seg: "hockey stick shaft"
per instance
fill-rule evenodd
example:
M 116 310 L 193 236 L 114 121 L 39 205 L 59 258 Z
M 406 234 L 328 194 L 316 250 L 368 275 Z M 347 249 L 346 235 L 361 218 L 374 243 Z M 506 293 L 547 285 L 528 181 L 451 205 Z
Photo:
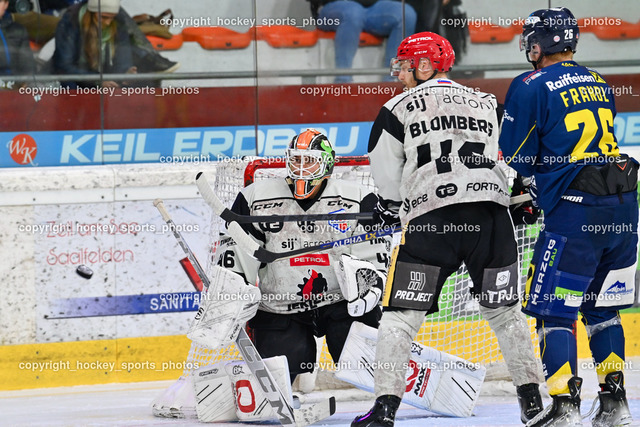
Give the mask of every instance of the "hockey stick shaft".
M 265 249 L 248 235 L 237 222 L 231 222 L 227 228 L 228 233 L 238 245 L 246 250 L 252 256 L 262 262 L 269 263 L 278 260 L 316 252 L 376 239 L 380 237 L 392 234 L 400 230 L 400 227 L 387 227 L 370 232 L 316 245 L 284 252 L 272 252 Z
M 266 397 L 277 416 L 280 422 L 284 426 L 296 426 L 293 410 L 290 406 L 252 343 L 246 333 L 245 328 L 241 328 L 236 342 L 237 346 L 249 368 L 258 380 Z M 172 231 L 179 244 L 191 262 L 206 288 L 209 289 L 210 282 L 201 265 L 177 228 L 166 209 L 161 199 L 156 199 L 153 203 L 158 210 L 169 227 Z
M 224 206 L 224 205 L 213 191 L 211 187 L 203 173 L 199 172 L 196 177 L 196 184 L 205 202 L 213 209 L 214 213 L 222 218 L 225 222 L 250 223 L 267 223 L 284 222 L 307 221 L 340 220 L 371 220 L 374 215 L 370 212 L 317 214 L 285 215 L 271 215 L 259 216 L 241 215 L 234 212 Z
M 227 232 L 239 246 L 243 248 L 251 255 L 259 261 L 267 263 L 282 259 L 298 256 L 348 245 L 368 241 L 400 231 L 402 227 L 387 227 L 370 232 L 316 245 L 284 252 L 273 252 L 269 251 L 264 248 L 246 233 L 244 229 L 236 222 L 231 222 L 228 227 Z M 522 203 L 532 199 L 529 194 L 511 197 L 511 204 Z

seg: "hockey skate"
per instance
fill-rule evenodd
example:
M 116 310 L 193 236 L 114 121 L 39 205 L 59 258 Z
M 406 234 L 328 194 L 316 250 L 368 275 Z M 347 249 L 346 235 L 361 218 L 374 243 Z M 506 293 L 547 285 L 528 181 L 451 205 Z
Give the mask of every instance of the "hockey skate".
M 521 410 L 521 422 L 526 423 L 533 418 L 544 409 L 543 406 L 538 384 L 532 383 L 517 386 L 517 394 L 518 400 Z
M 631 424 L 632 420 L 626 397 L 626 392 L 623 385 L 624 381 L 624 377 L 622 371 L 616 371 L 606 375 L 604 384 L 601 384 L 602 391 L 598 392 L 599 407 L 598 411 L 592 421 L 592 427 L 598 427 L 623 426 Z
M 570 393 L 552 396 L 553 400 L 552 404 L 550 405 L 528 422 L 526 423 L 526 427 L 564 427 L 583 426 L 580 411 L 580 392 L 582 384 L 582 379 L 578 377 L 573 377 L 568 382 Z
M 399 397 L 392 395 L 384 395 L 377 398 L 372 409 L 366 414 L 355 418 L 350 427 L 393 427 L 394 425 L 395 415 L 401 401 Z

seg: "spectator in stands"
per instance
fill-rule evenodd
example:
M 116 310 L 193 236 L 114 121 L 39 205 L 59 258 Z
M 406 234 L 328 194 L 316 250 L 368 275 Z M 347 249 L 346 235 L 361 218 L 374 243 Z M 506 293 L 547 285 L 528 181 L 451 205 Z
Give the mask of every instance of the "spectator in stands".
M 29 41 L 26 29 L 21 25 L 15 22 L 10 13 L 6 13 L 9 5 L 9 0 L 0 0 L 0 75 L 24 75 L 33 73 L 35 64 L 32 52 L 30 48 Z
M 463 9 L 461 0 L 406 0 L 415 10 L 417 14 L 416 32 L 422 32 L 424 31 L 437 33 L 449 40 L 456 54 L 456 61 L 460 62 L 467 49 L 467 40 L 469 37 L 466 11 Z
M 120 6 L 120 0 L 88 0 L 87 3 L 77 4 L 68 8 L 58 25 L 55 38 L 56 48 L 53 58 L 54 73 L 64 74 L 137 73 L 136 68 L 133 64 L 131 44 Z M 123 82 L 107 81 L 97 82 L 63 82 L 63 84 L 73 89 L 79 86 L 91 86 L 100 85 L 104 87 L 119 87 Z
M 397 47 L 406 35 L 414 33 L 416 22 L 416 12 L 409 4 L 405 5 L 404 12 L 401 1 L 389 0 L 308 0 L 311 4 L 312 15 L 318 20 L 317 28 L 324 31 L 335 31 L 335 60 L 336 68 L 343 69 L 350 69 L 359 44 L 360 34 L 363 31 L 379 36 L 388 37 L 385 53 L 383 66 L 388 66 L 395 55 Z M 353 81 L 352 76 L 336 76 L 335 83 L 347 83 Z
M 121 7 L 115 20 L 122 22 L 129 36 L 133 63 L 136 67 L 138 72 L 144 73 L 163 72 L 167 73 L 175 71 L 179 66 L 178 62 L 171 61 L 158 53 L 146 37 L 145 33 L 137 23 L 138 16 L 133 18 Z M 65 12 L 67 8 L 87 1 L 85 0 L 40 0 L 40 6 L 47 14 L 30 11 L 26 13 L 17 13 L 13 15 L 14 19 L 27 28 L 30 40 L 42 46 L 55 36 L 55 32 L 61 17 L 52 15 L 58 15 Z M 155 17 L 144 14 L 139 16 L 149 21 L 156 20 L 163 16 Z M 52 72 L 50 64 L 47 64 L 41 68 L 44 73 Z M 144 27 L 157 31 L 164 26 L 158 24 L 153 27 Z M 165 26 L 165 33 L 161 36 L 169 39 L 171 35 Z M 154 82 L 159 85 L 160 81 Z

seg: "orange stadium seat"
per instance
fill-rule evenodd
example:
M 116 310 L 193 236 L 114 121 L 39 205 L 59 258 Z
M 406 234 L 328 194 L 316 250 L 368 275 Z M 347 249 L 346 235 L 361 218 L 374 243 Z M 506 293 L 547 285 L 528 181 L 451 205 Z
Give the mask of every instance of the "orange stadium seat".
M 308 47 L 313 46 L 317 43 L 318 35 L 315 31 L 309 31 L 296 27 L 288 25 L 272 25 L 270 26 L 264 26 L 252 27 L 247 33 L 259 40 L 265 41 L 271 46 L 277 48 L 285 48 Z
M 39 52 L 43 45 L 37 43 L 31 40 L 29 41 L 30 49 L 34 52 Z
M 364 46 L 379 46 L 384 42 L 384 38 L 363 31 L 360 35 L 359 46 L 363 47 Z M 335 32 L 328 31 L 324 31 L 317 29 L 316 32 L 319 38 L 330 39 L 335 39 Z
M 233 30 L 221 27 L 189 27 L 183 29 L 182 34 L 184 41 L 195 41 L 199 43 L 202 48 L 211 50 L 216 49 L 239 49 L 246 48 L 250 44 L 252 39 L 250 33 L 240 33 Z
M 594 34 L 601 40 L 615 40 L 636 39 L 640 38 L 640 23 L 633 23 L 622 21 L 619 23 L 613 23 L 610 25 L 603 24 L 597 25 L 599 24 L 588 26 Z M 605 18 L 596 18 L 596 20 L 600 19 L 605 20 Z
M 169 39 L 155 36 L 147 35 L 147 38 L 156 50 L 175 50 L 180 49 L 183 43 L 183 38 L 182 34 L 178 34 Z
M 507 43 L 511 41 L 516 33 L 516 26 L 518 35 L 522 30 L 522 27 L 516 25 L 508 27 L 504 27 L 490 24 L 476 24 L 470 21 L 468 28 L 469 28 L 470 40 L 473 43 Z
M 577 20 L 577 22 L 580 32 L 583 33 L 591 32 L 593 31 L 593 27 L 590 25 L 588 25 L 586 20 L 584 19 L 586 18 L 581 18 Z

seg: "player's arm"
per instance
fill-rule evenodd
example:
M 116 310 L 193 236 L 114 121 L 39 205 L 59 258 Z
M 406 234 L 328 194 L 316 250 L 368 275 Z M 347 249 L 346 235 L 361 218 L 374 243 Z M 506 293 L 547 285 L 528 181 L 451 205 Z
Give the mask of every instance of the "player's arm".
M 391 236 L 385 236 L 378 239 L 368 241 L 346 247 L 336 268 L 336 273 L 342 294 L 348 303 L 347 308 L 350 315 L 355 317 L 360 316 L 370 311 L 377 306 L 380 300 L 386 280 L 386 270 L 388 265 Z M 375 194 L 369 193 L 362 200 L 360 206 L 361 212 L 371 211 L 378 199 Z M 362 222 L 356 228 L 355 232 L 359 234 L 370 227 L 369 222 Z
M 526 90 L 523 83 L 517 78 L 512 83 L 507 94 L 502 115 L 502 122 L 499 143 L 506 164 L 514 169 L 524 176 L 528 177 L 533 175 L 539 149 L 538 126 L 536 115 L 537 110 L 534 93 Z
M 401 202 L 400 187 L 402 173 L 406 160 L 404 149 L 404 127 L 396 115 L 385 106 L 380 111 L 372 127 L 368 147 L 368 151 L 372 176 L 378 189 L 378 193 L 382 199 L 397 202 Z
M 385 106 L 380 111 L 373 125 L 370 136 L 368 149 L 371 171 L 374 181 L 378 189 L 378 200 L 373 210 L 374 214 L 374 221 L 381 226 L 393 226 L 399 224 L 399 210 L 401 203 L 400 187 L 403 169 L 406 162 L 406 156 L 404 150 L 404 127 L 396 115 Z

